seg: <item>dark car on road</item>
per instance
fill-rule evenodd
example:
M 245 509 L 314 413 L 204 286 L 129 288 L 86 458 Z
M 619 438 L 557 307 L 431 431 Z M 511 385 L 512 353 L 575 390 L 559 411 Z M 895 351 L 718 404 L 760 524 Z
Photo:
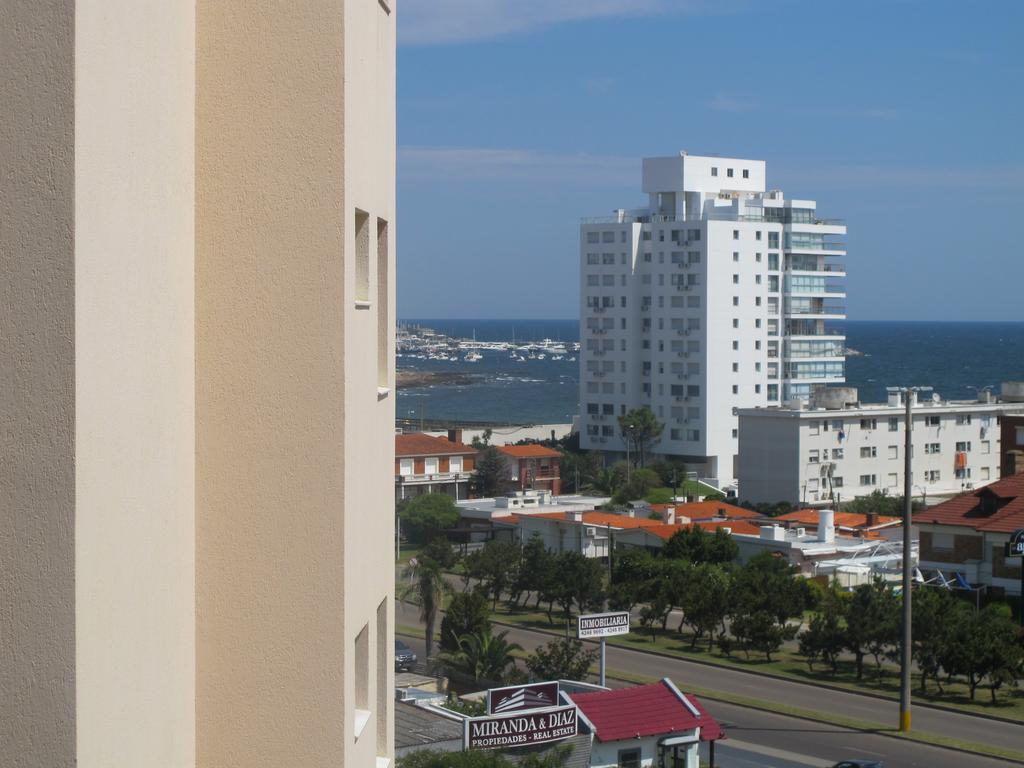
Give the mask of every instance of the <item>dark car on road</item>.
M 865 759 L 855 759 L 851 760 L 846 760 L 836 763 L 832 768 L 884 768 L 883 762 L 877 760 Z
M 417 660 L 417 657 L 410 647 L 403 642 L 395 639 L 395 671 L 410 670 Z

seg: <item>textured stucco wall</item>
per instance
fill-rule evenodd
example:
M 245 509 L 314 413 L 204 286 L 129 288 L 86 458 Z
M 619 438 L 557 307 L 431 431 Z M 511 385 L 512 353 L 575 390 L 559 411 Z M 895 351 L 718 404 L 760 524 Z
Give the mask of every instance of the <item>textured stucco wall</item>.
M 12 768 L 55 768 L 75 764 L 74 572 L 74 296 L 73 3 L 69 0 L 42 0 L 31 2 L 0 1 L 0 215 L 0 423 L 0 762 Z
M 342 766 L 346 726 L 343 705 L 343 566 L 344 378 L 347 372 L 343 336 L 343 6 L 331 0 L 232 2 L 201 0 L 197 4 L 196 222 L 197 764 L 205 767 Z
M 194 321 L 193 300 L 194 14 L 191 4 L 149 0 L 107 0 L 76 3 L 75 74 L 76 495 L 77 755 L 79 768 L 177 767 L 194 765 Z

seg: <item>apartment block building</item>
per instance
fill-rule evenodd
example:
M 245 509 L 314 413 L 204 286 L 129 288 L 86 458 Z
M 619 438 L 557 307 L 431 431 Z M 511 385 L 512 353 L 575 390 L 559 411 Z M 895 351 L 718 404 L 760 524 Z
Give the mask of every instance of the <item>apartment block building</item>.
M 394 0 L 264 0 L 4 2 L 0 38 L 0 211 L 0 271 L 5 276 L 0 312 L 0 656 L 0 764 L 20 768 L 240 768 L 388 766 L 393 760 L 394 521 L 391 514 L 368 514 L 390 498 L 394 432 L 395 23 Z
M 617 209 L 611 217 L 585 219 L 580 226 L 581 356 L 581 446 L 624 455 L 616 418 L 637 406 L 649 406 L 665 428 L 655 452 L 679 458 L 723 487 L 735 481 L 738 446 L 738 410 L 808 398 L 814 385 L 845 381 L 845 335 L 833 322 L 845 318 L 844 266 L 835 260 L 847 252 L 838 238 L 847 232 L 843 222 L 819 218 L 814 200 L 787 200 L 781 191 L 767 189 L 765 161 L 681 154 L 643 159 L 642 188 L 649 205 L 635 210 Z
M 839 387 L 817 393 L 807 405 L 801 401 L 787 407 L 740 409 L 739 494 L 745 501 L 773 503 L 781 501 L 812 505 L 847 500 L 881 490 L 895 496 L 904 494 L 905 409 L 901 393 L 893 392 L 887 403 L 859 404 L 855 388 Z M 1007 414 L 1024 414 L 1024 404 L 976 401 L 945 401 L 937 396 L 917 398 L 912 392 L 913 495 L 927 502 L 985 485 L 1000 478 L 1000 418 Z

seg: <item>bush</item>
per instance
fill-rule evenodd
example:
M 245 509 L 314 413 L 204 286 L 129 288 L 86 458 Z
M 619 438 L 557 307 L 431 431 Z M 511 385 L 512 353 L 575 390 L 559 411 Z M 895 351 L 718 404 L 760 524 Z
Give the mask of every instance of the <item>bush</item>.
M 422 545 L 442 534 L 446 530 L 456 526 L 459 519 L 459 512 L 452 497 L 441 493 L 429 493 L 405 501 L 398 507 L 403 533 L 408 540 L 417 545 Z

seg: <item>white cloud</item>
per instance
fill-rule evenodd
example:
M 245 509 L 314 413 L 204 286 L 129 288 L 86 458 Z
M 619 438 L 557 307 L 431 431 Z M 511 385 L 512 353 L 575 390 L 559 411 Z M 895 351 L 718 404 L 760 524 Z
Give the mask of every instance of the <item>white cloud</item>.
M 518 33 L 562 23 L 600 18 L 648 16 L 676 13 L 717 10 L 709 0 L 402 0 L 399 7 L 399 40 L 401 44 L 424 45 L 474 41 Z
M 731 112 L 735 113 L 752 111 L 755 107 L 754 103 L 736 98 L 720 92 L 716 95 L 711 104 L 711 109 L 718 111 Z
M 398 174 L 404 180 L 526 180 L 565 183 L 586 183 L 615 185 L 640 183 L 640 158 L 595 155 L 583 153 L 547 153 L 523 149 L 403 146 L 398 149 Z

